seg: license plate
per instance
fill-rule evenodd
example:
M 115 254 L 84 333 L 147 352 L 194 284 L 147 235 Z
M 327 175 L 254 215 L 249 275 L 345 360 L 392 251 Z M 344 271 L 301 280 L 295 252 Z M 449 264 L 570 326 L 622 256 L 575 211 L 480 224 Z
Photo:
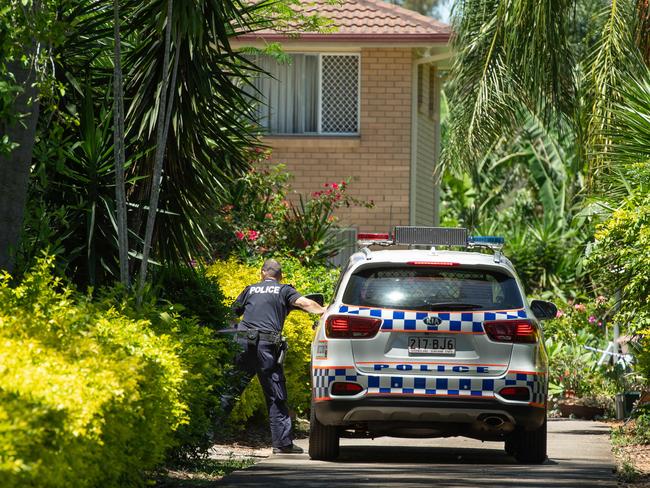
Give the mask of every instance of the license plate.
M 408 341 L 408 349 L 409 353 L 424 354 L 449 355 L 454 355 L 456 348 L 456 339 L 451 337 L 443 337 L 439 336 L 435 337 L 429 336 L 409 336 Z

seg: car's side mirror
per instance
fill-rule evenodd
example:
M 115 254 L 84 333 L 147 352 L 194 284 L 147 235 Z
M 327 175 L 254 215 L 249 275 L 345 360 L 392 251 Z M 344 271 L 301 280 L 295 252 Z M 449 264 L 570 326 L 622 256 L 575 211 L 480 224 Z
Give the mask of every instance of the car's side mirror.
M 320 293 L 313 293 L 315 294 L 311 294 L 305 295 L 305 298 L 313 300 L 321 306 L 325 305 L 324 304 L 324 295 Z
M 556 318 L 557 312 L 557 306 L 551 302 L 540 300 L 533 300 L 530 304 L 530 308 L 537 319 L 542 320 L 547 320 Z

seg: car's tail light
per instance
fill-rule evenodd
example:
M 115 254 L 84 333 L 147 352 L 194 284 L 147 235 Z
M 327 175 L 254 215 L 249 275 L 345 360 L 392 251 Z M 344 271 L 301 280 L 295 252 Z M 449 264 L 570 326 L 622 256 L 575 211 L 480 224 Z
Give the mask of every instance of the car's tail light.
M 363 391 L 363 387 L 357 383 L 345 382 L 334 382 L 331 386 L 331 392 L 333 395 L 350 396 L 355 395 Z
M 329 338 L 371 338 L 376 335 L 380 327 L 382 320 L 378 318 L 364 317 L 344 315 L 333 315 L 327 318 L 325 326 L 326 334 Z
M 499 390 L 499 395 L 506 399 L 510 400 L 521 401 L 530 401 L 530 390 L 526 387 L 506 387 Z
M 491 340 L 498 342 L 521 343 L 535 343 L 538 338 L 538 332 L 536 327 L 530 320 L 524 320 L 519 319 L 515 320 L 507 320 L 485 321 L 484 326 L 485 331 Z

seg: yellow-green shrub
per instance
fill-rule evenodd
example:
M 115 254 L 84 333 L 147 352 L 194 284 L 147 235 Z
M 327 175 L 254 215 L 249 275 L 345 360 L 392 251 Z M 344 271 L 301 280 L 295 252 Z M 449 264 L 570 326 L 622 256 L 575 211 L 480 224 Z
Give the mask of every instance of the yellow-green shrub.
M 290 407 L 300 415 L 310 407 L 310 380 L 309 375 L 310 347 L 313 336 L 314 316 L 301 311 L 290 312 L 282 333 L 287 337 L 289 348 L 285 362 L 285 371 Z M 284 273 L 284 281 L 293 284 L 300 293 L 324 293 L 326 300 L 330 300 L 338 271 L 320 266 L 308 268 L 303 267 L 296 259 L 280 259 Z M 218 261 L 208 268 L 207 274 L 217 280 L 227 303 L 231 304 L 245 287 L 260 280 L 261 261 L 252 265 L 240 263 L 234 259 L 226 261 Z M 262 391 L 257 380 L 254 380 L 244 392 L 232 414 L 232 421 L 242 422 L 257 414 L 267 411 Z
M 228 384 L 229 378 L 223 371 L 233 362 L 234 352 L 228 338 L 216 333 L 210 328 L 199 324 L 196 317 L 187 317 L 184 307 L 172 304 L 162 307 L 154 302 L 137 308 L 131 307 L 126 303 L 122 303 L 122 312 L 135 318 L 145 318 L 150 321 L 152 329 L 158 334 L 163 334 L 172 337 L 184 372 L 184 380 L 181 386 L 181 397 L 187 406 L 187 422 L 180 425 L 174 433 L 175 443 L 167 455 L 172 461 L 181 460 L 205 453 L 214 443 L 215 432 L 224 421 L 219 392 Z M 225 321 L 224 310 L 221 317 L 215 317 L 213 321 Z M 182 315 L 177 311 L 183 308 Z
M 6 274 L 0 282 L 0 476 L 3 488 L 31 486 L 48 487 L 138 486 L 144 484 L 143 471 L 158 465 L 173 442 L 173 431 L 186 420 L 186 407 L 181 397 L 184 373 L 178 354 L 178 346 L 170 335 L 155 334 L 148 321 L 131 319 L 102 303 L 94 304 L 87 298 L 75 294 L 51 276 L 52 259 L 42 259 L 18 286 L 12 287 Z

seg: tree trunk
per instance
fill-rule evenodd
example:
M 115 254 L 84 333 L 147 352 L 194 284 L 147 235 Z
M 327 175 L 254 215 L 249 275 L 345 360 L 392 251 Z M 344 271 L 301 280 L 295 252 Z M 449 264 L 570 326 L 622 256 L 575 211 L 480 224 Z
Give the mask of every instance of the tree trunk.
M 27 198 L 28 184 L 37 124 L 39 113 L 39 105 L 35 86 L 36 74 L 33 66 L 26 68 L 17 62 L 8 64 L 9 71 L 13 73 L 17 84 L 24 89 L 17 97 L 14 107 L 16 114 L 26 114 L 19 121 L 7 127 L 0 127 L 0 133 L 7 134 L 11 142 L 18 144 L 17 148 L 7 155 L 0 155 L 0 268 L 12 272 L 15 264 L 15 259 L 23 224 L 23 219 Z
M 143 248 L 138 287 L 138 303 L 141 303 L 142 295 L 146 281 L 149 256 L 152 242 L 162 180 L 162 172 L 168 127 L 167 116 L 171 116 L 171 109 L 167 107 L 173 103 L 174 86 L 167 101 L 169 60 L 171 43 L 171 29 L 173 9 L 173 0 L 168 0 L 164 48 L 164 55 L 161 84 L 160 101 L 157 122 L 157 133 L 153 172 L 151 184 L 151 192 Z M 175 72 L 172 81 L 172 85 L 175 84 Z M 175 62 L 175 70 L 177 65 Z
M 119 0 L 114 0 L 114 81 L 114 152 L 116 180 L 116 206 L 117 228 L 120 270 L 120 282 L 128 289 L 130 285 L 128 255 L 128 229 L 125 184 L 125 172 L 124 167 L 125 163 L 124 120 L 124 105 L 123 84 L 121 66 L 121 40 L 120 31 Z

